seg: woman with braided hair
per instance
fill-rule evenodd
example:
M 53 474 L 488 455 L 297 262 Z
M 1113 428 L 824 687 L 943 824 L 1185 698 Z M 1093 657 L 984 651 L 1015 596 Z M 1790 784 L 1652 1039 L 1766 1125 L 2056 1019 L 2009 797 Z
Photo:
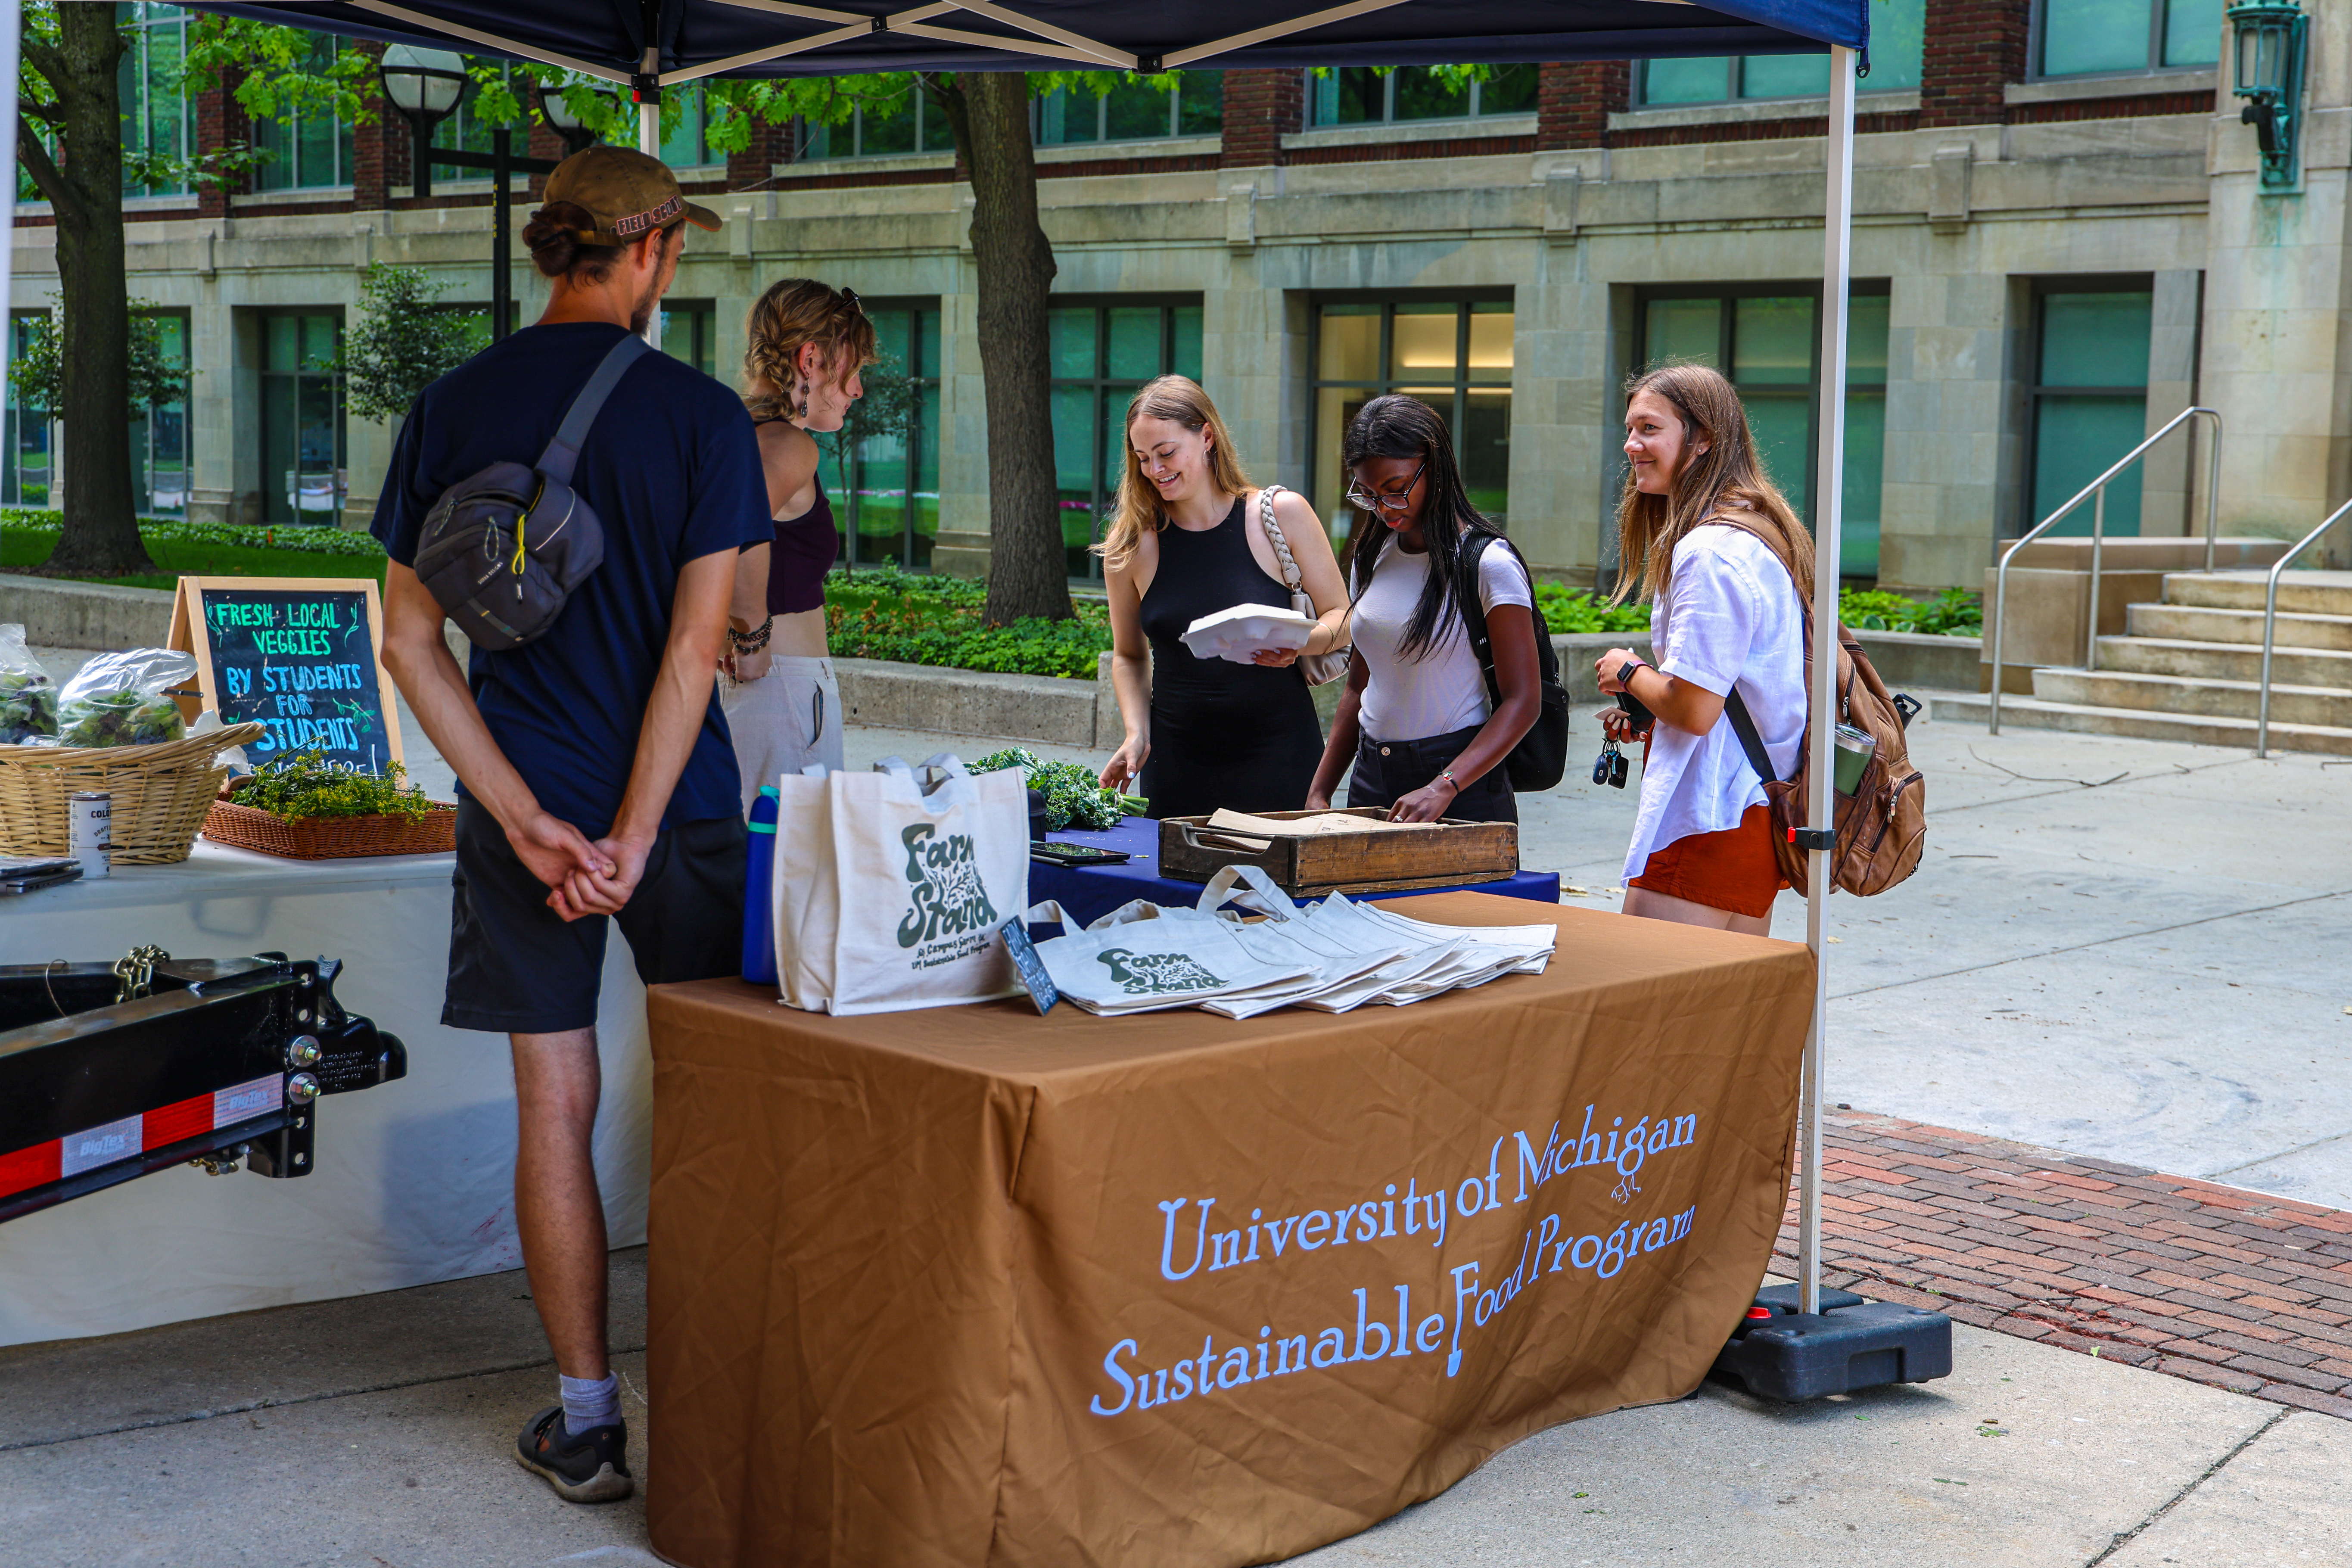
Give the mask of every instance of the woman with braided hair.
M 730 617 L 729 653 L 719 681 L 720 700 L 732 735 L 747 815 L 759 789 L 814 762 L 836 769 L 844 765 L 840 702 L 826 641 L 822 583 L 840 552 L 840 536 L 818 473 L 820 450 L 811 432 L 838 432 L 863 390 L 859 372 L 876 358 L 876 332 L 851 289 L 836 289 L 812 279 L 786 279 L 766 289 L 747 313 L 742 396 L 756 425 L 774 542 L 741 553 Z

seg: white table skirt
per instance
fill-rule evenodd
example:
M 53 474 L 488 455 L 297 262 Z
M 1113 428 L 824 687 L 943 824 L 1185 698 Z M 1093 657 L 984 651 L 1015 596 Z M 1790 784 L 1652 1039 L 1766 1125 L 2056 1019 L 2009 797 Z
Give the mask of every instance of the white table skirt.
M 306 862 L 281 859 L 199 841 L 191 859 L 174 867 L 118 867 L 111 878 L 0 900 L 0 963 L 109 961 L 148 942 L 182 958 L 229 958 L 267 951 L 343 960 L 337 999 L 406 1043 L 409 1076 L 396 1082 L 320 1100 L 316 1170 L 301 1179 L 271 1180 L 243 1172 L 215 1179 L 192 1168 L 160 1173 L 0 1226 L 0 1345 L 110 1333 L 200 1317 L 401 1288 L 520 1267 L 511 1189 L 516 1135 L 510 1058 L 504 1036 L 445 1028 L 439 1022 L 447 965 L 452 856 Z M 643 991 L 617 930 L 611 935 L 599 1010 L 604 1089 L 594 1148 L 613 1246 L 645 1240 L 651 1083 Z

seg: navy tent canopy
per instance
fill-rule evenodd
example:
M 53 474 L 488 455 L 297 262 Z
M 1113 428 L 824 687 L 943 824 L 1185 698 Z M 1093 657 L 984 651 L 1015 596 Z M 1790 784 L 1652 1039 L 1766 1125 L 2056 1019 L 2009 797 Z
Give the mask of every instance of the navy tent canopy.
M 646 74 L 667 85 L 705 76 L 807 76 L 908 70 L 1027 69 L 1051 66 L 1129 69 L 1559 61 L 1822 51 L 1832 44 L 1862 51 L 1868 41 L 1868 0 L 1713 0 L 1704 7 L 1679 0 L 1360 0 L 1269 19 L 1265 0 L 1181 0 L 1157 5 L 1105 5 L 1097 0 L 839 0 L 824 5 L 762 0 L 295 0 L 289 4 L 196 3 L 194 7 L 390 42 L 530 58 L 622 82 Z

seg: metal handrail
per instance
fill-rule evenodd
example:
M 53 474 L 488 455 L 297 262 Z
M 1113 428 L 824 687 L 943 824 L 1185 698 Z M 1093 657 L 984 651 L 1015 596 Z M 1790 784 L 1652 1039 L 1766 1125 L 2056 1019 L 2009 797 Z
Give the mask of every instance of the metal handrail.
M 1999 734 L 2003 662 L 2002 648 L 2007 604 L 2006 575 L 2014 554 L 2088 500 L 2094 500 L 2093 544 L 2085 668 L 2095 668 L 2099 616 L 2099 589 L 2103 551 L 2105 489 L 2110 481 L 2176 428 L 2197 417 L 2210 418 L 2213 435 L 2209 445 L 2207 487 L 2206 572 L 2215 567 L 2218 511 L 2219 462 L 2223 421 L 2219 411 L 2193 405 L 2170 419 L 2076 495 L 2015 541 L 2003 553 L 1998 564 L 1992 632 L 1991 686 L 1989 734 Z
M 2293 560 L 2317 541 L 2331 527 L 2352 511 L 2352 501 L 2346 502 L 2281 556 L 2270 570 L 2267 577 L 2264 628 L 2258 706 L 2257 759 L 2267 757 L 2267 736 L 2273 667 L 2277 595 L 2281 574 Z

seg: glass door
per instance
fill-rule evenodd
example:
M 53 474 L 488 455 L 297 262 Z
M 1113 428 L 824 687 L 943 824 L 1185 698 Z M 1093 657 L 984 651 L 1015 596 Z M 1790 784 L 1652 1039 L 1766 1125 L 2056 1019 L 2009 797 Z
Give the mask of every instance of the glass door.
M 345 458 L 344 426 L 335 365 L 341 324 L 337 317 L 322 314 L 268 316 L 263 321 L 262 410 L 262 520 L 268 524 L 340 524 Z

